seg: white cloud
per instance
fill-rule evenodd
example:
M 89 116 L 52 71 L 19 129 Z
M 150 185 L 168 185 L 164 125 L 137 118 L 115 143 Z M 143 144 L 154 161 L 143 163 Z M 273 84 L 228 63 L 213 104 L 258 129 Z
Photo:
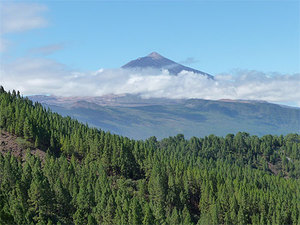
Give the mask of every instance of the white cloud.
M 184 71 L 177 76 L 169 75 L 167 71 L 144 70 L 145 71 L 132 71 L 121 69 L 101 69 L 97 71 L 85 72 L 80 72 L 68 70 L 66 66 L 47 59 L 28 58 L 26 59 L 20 59 L 11 64 L 3 65 L 0 71 L 0 84 L 9 90 L 16 89 L 21 91 L 24 95 L 41 94 L 49 94 L 63 96 L 99 96 L 109 94 L 122 94 L 126 93 L 135 94 L 139 94 L 143 97 L 148 98 L 152 97 L 181 98 L 224 99 L 239 99 L 260 100 L 291 105 L 296 105 L 300 106 L 300 74 L 270 74 L 254 71 L 237 71 L 233 74 L 224 74 L 215 76 L 215 80 L 208 79 L 200 75 Z
M 43 14 L 48 8 L 44 5 L 33 3 L 18 3 L 4 2 L 0 2 L 0 52 L 6 52 L 9 46 L 10 42 L 2 37 L 9 33 L 13 33 L 22 32 L 33 29 L 37 28 L 41 28 L 47 26 L 47 22 L 43 15 Z
M 29 52 L 32 55 L 37 55 L 44 56 L 49 55 L 60 50 L 64 49 L 65 47 L 66 46 L 62 43 L 56 43 L 58 44 L 53 44 L 39 47 L 30 49 Z
M 47 25 L 47 21 L 45 19 L 41 14 L 48 9 L 46 6 L 40 4 L 30 3 L 3 3 L 0 5 L 0 9 L 1 33 L 3 34 L 8 33 L 21 32 L 32 29 L 37 28 L 43 27 Z
M 0 53 L 3 52 L 5 52 L 9 46 L 10 44 L 10 42 L 9 41 L 2 38 L 1 37 L 1 33 L 0 36 Z
M 179 63 L 183 64 L 188 65 L 194 64 L 200 62 L 198 60 L 193 57 L 189 57 L 184 60 L 179 62 Z

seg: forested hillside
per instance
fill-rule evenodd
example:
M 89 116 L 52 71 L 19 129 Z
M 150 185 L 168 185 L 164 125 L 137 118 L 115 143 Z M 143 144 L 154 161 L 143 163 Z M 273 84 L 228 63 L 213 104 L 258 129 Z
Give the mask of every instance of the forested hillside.
M 0 155 L 0 224 L 171 224 L 300 224 L 300 134 L 291 134 L 284 136 L 267 135 L 260 138 L 246 133 L 229 134 L 225 137 L 210 136 L 203 138 L 193 137 L 187 141 L 181 134 L 158 141 L 154 136 L 144 141 L 137 141 L 89 127 L 69 117 L 63 117 L 44 108 L 39 103 L 35 103 L 15 92 L 6 92 L 1 86 L 0 91 L 0 127 L 2 131 L 18 136 L 27 152 L 25 158 L 15 156 L 8 151 Z M 31 150 L 39 148 L 47 154 L 42 158 L 31 154 Z

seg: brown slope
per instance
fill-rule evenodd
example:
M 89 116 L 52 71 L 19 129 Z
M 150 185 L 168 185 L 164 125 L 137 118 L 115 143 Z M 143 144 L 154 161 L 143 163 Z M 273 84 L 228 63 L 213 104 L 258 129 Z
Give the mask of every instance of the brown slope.
M 32 143 L 20 137 L 18 137 L 9 133 L 5 131 L 0 131 L 0 153 L 4 155 L 10 152 L 12 154 L 18 158 L 22 159 L 20 160 L 25 160 L 27 149 L 30 149 L 31 154 L 41 157 L 39 158 L 43 161 L 45 157 L 46 153 L 38 148 L 34 148 Z

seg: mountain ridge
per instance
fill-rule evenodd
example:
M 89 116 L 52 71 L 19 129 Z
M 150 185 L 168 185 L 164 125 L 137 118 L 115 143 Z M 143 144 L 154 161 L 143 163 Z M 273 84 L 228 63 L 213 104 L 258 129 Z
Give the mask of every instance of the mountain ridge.
M 142 99 L 141 97 L 129 95 L 123 95 L 121 96 L 96 97 L 82 98 L 73 98 L 65 100 L 61 99 L 54 100 L 50 95 L 48 102 L 46 97 L 42 100 L 33 96 L 30 97 L 31 100 L 39 102 L 57 112 L 63 115 L 68 115 L 92 126 L 104 129 L 113 133 L 127 136 L 137 139 L 145 139 L 151 136 L 156 136 L 159 138 L 163 138 L 176 135 L 178 133 L 182 133 L 189 138 L 193 136 L 203 136 L 213 134 L 221 136 L 231 133 L 242 131 L 248 132 L 254 135 L 262 136 L 269 133 L 278 135 L 295 132 L 300 134 L 300 108 L 289 108 L 279 105 L 266 102 L 243 100 L 228 101 L 228 100 L 223 101 L 196 99 Z

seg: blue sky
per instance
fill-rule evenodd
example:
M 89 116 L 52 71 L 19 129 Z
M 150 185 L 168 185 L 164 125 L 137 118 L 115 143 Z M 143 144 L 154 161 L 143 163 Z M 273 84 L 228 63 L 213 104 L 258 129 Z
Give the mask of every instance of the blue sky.
M 33 1 L 0 1 L 0 82 L 7 90 L 18 89 L 25 95 L 44 94 L 67 96 L 97 96 L 109 94 L 138 94 L 147 97 L 222 99 L 241 99 L 260 100 L 300 107 L 300 1 L 257 1 L 180 1 Z M 140 73 L 118 69 L 129 61 L 148 54 L 154 51 L 183 64 L 214 75 L 215 79 L 210 81 L 196 74 L 184 73 L 178 76 L 171 76 L 163 71 L 144 71 Z
M 128 1 L 124 2 L 118 1 L 55 1 L 43 3 L 46 8 L 42 13 L 47 23 L 44 27 L 20 33 L 14 32 L 6 34 L 3 36 L 14 43 L 12 51 L 6 54 L 6 59 L 11 59 L 29 54 L 34 55 L 32 49 L 47 46 L 61 46 L 56 50 L 44 57 L 56 60 L 71 67 L 82 71 L 103 68 L 116 68 L 137 57 L 156 51 L 169 58 L 212 74 L 228 72 L 234 69 L 242 69 L 257 70 L 267 72 L 294 73 L 300 72 L 300 27 L 300 10 L 299 1 L 211 1 L 167 1 L 163 2 L 155 1 Z

